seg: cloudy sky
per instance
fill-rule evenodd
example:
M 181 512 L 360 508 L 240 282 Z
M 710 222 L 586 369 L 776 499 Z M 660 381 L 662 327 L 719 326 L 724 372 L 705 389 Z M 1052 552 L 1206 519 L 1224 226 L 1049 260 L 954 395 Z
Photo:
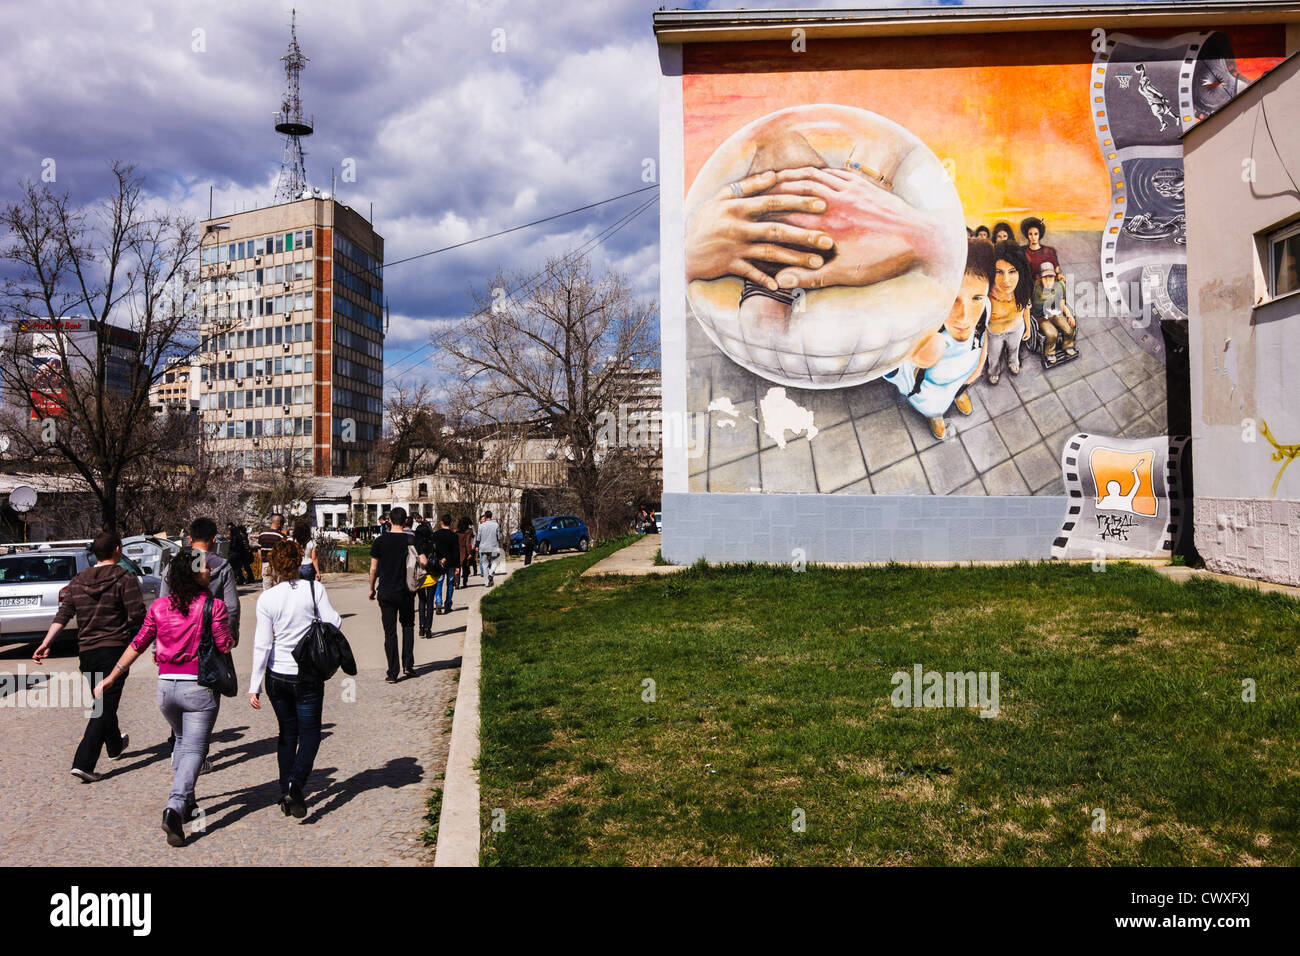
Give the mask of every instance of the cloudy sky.
M 0 202 L 12 199 L 21 180 L 40 177 L 44 159 L 56 162 L 57 187 L 88 203 L 104 194 L 110 159 L 136 162 L 151 193 L 198 218 L 206 217 L 211 185 L 216 215 L 271 202 L 284 141 L 271 128 L 283 86 L 281 57 L 288 42 L 290 8 L 296 5 L 299 43 L 310 60 L 301 83 L 305 111 L 315 116 L 316 133 L 306 141 L 308 179 L 328 190 L 332 170 L 354 160 L 357 181 L 337 184 L 339 200 L 374 216 L 391 262 L 641 188 L 645 160 L 657 160 L 657 59 L 650 17 L 660 0 L 389 0 L 359 3 L 323 0 L 54 2 L 0 7 Z M 595 264 L 623 271 L 646 297 L 657 293 L 657 204 L 596 245 L 595 240 L 654 193 L 645 193 L 517 233 L 392 267 L 385 274 L 393 321 L 385 349 L 389 384 L 427 374 L 429 332 L 466 312 L 471 285 L 482 288 L 498 267 L 532 272 L 548 257 L 591 242 Z M 504 36 L 505 51 L 493 52 L 493 38 Z M 750 8 L 794 4 L 744 1 Z

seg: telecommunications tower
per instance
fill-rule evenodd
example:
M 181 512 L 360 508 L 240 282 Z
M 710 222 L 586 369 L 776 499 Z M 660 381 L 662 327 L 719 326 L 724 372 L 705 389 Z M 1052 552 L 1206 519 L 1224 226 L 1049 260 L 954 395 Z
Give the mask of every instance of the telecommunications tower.
M 291 40 L 285 55 L 281 59 L 285 66 L 286 86 L 280 111 L 276 115 L 275 131 L 285 135 L 282 163 L 276 187 L 275 203 L 298 200 L 308 188 L 301 138 L 313 134 L 313 120 L 303 118 L 299 87 L 300 74 L 308 59 L 300 50 L 296 37 L 296 8 L 291 20 Z

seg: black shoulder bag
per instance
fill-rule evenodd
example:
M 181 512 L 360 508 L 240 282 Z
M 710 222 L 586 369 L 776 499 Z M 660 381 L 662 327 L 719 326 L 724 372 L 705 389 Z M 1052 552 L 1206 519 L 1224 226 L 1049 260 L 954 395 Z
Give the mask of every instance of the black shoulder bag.
M 308 679 L 328 681 L 340 667 L 347 675 L 356 675 L 357 668 L 349 643 L 338 627 L 320 619 L 314 591 L 314 582 L 307 581 L 312 594 L 314 620 L 292 653 L 302 675 Z
M 197 681 L 199 685 L 213 689 L 225 697 L 234 697 L 238 691 L 238 680 L 231 653 L 217 650 L 212 632 L 213 614 L 213 597 L 205 593 L 198 658 L 198 672 Z

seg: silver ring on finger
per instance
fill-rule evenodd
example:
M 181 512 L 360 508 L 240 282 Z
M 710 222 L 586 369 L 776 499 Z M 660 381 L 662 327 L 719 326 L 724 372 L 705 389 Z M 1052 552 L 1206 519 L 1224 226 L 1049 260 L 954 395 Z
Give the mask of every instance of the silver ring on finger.
M 739 182 L 734 182 L 729 185 L 729 187 L 732 193 L 735 198 L 743 198 L 744 194 Z

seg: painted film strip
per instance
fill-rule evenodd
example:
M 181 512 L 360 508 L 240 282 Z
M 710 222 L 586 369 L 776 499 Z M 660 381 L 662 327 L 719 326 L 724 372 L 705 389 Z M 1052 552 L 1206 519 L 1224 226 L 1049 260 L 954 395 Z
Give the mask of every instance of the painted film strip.
M 1159 320 L 1187 320 L 1186 231 L 1181 134 L 1220 106 L 1247 85 L 1235 69 L 1230 42 L 1222 32 L 1204 31 L 1161 40 L 1119 33 L 1111 34 L 1094 60 L 1090 95 L 1095 131 L 1111 182 L 1111 204 L 1102 236 L 1101 277 L 1113 313 L 1123 317 L 1121 324 L 1145 352 L 1164 360 L 1164 345 Z
M 1166 557 L 1180 546 L 1184 532 L 1183 457 L 1189 440 L 1183 436 L 1126 439 L 1078 433 L 1069 438 L 1062 451 L 1062 468 L 1067 497 L 1067 511 L 1060 533 L 1053 543 L 1052 556 L 1059 559 L 1134 558 Z

